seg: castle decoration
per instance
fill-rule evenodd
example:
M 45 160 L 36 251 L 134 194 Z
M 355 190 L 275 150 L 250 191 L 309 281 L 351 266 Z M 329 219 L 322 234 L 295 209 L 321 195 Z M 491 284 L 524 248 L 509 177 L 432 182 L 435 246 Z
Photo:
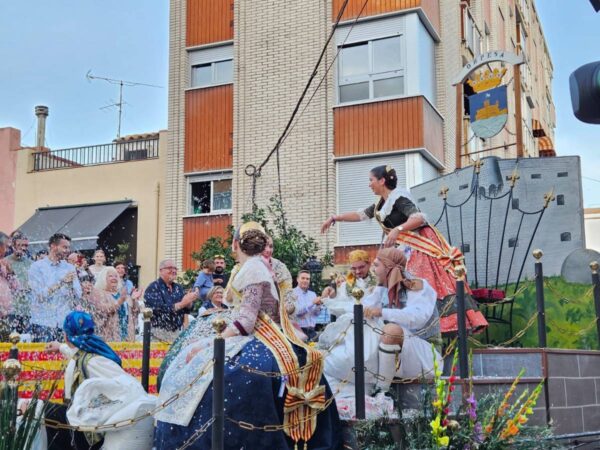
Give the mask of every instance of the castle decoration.
M 508 118 L 507 97 L 507 85 L 499 86 L 506 71 L 506 68 L 500 69 L 488 70 L 481 72 L 474 79 L 470 79 L 466 82 L 472 87 L 476 94 L 469 97 L 470 120 L 473 131 L 476 136 L 483 139 L 492 137 L 499 133 L 505 126 Z

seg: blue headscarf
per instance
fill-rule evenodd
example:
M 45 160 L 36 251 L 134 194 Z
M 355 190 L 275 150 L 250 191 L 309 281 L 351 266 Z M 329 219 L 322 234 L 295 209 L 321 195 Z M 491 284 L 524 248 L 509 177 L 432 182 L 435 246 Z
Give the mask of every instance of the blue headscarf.
M 107 358 L 115 362 L 120 366 L 123 365 L 121 359 L 113 349 L 101 338 L 94 334 L 94 323 L 91 315 L 85 312 L 78 311 L 74 311 L 66 316 L 63 326 L 63 329 L 67 336 L 69 341 L 79 349 L 85 352 L 96 354 Z

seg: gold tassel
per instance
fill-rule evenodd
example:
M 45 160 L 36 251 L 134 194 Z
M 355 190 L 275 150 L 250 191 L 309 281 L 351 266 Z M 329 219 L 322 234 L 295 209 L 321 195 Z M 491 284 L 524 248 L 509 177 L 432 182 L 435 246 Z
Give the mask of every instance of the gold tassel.
M 298 446 L 297 442 L 295 442 L 294 449 L 294 450 L 298 450 Z
M 307 443 L 305 440 L 304 449 L 304 450 L 308 450 Z

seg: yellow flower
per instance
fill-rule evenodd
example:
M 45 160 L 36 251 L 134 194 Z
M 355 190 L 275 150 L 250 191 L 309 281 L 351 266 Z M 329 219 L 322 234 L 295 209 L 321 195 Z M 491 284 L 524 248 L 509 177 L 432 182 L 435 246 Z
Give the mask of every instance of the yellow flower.
M 440 424 L 440 418 L 438 415 L 434 420 L 430 422 L 430 425 L 434 434 L 436 434 L 443 430 Z
M 442 404 L 442 401 L 441 400 L 437 400 L 433 402 L 433 406 L 436 408 L 441 408 Z
M 347 283 L 351 286 L 354 286 L 354 284 L 356 280 L 355 275 L 351 272 L 347 274 L 346 279 Z
M 437 441 L 438 445 L 440 445 L 446 447 L 449 445 L 449 437 L 447 436 L 441 436 L 443 437 L 438 437 Z

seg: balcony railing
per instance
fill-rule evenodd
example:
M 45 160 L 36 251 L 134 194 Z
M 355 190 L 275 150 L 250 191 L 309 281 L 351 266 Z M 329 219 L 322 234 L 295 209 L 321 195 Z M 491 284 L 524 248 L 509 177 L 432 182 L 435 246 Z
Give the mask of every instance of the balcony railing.
M 33 171 L 42 171 L 73 168 L 145 160 L 158 158 L 159 154 L 159 146 L 158 137 L 153 139 L 137 140 L 125 140 L 101 145 L 53 150 L 38 151 L 32 154 L 33 160 Z

